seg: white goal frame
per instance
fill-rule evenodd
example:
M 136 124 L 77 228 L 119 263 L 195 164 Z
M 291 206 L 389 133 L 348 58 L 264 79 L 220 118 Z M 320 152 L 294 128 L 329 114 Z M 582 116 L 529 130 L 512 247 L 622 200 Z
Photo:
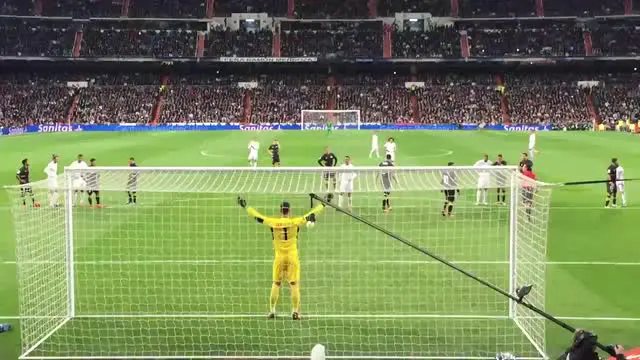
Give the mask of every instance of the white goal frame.
M 71 186 L 73 175 L 89 171 L 110 172 L 118 175 L 118 181 L 101 183 L 101 190 L 114 191 L 123 191 L 120 179 L 134 171 L 129 167 L 95 167 L 88 169 L 72 169 L 66 166 L 59 189 L 64 195 L 64 203 L 60 210 L 64 216 L 64 255 L 66 282 L 65 313 L 46 315 L 46 319 L 55 321 L 55 325 L 48 326 L 51 330 L 42 334 L 28 349 L 24 349 L 19 359 L 180 359 L 184 358 L 201 359 L 297 359 L 308 358 L 308 355 L 292 356 L 161 356 L 31 356 L 30 354 L 73 319 L 97 318 L 101 315 L 85 315 L 76 313 L 76 282 L 74 252 L 74 219 L 73 212 L 74 192 Z M 524 179 L 515 166 L 484 168 L 478 168 L 471 166 L 425 167 L 413 167 L 397 167 L 393 170 L 410 172 L 421 171 L 441 172 L 447 170 L 476 172 L 480 170 L 492 172 L 511 170 L 512 174 L 507 187 L 510 192 L 508 245 L 509 251 L 509 293 L 513 294 L 518 286 L 526 285 L 518 283 L 521 270 L 528 270 L 532 264 L 521 261 L 518 252 L 520 238 L 518 226 L 526 226 L 518 216 L 519 207 L 523 201 L 519 197 Z M 141 174 L 157 172 L 167 175 L 162 181 L 169 181 L 174 172 L 194 173 L 200 175 L 211 173 L 236 172 L 246 174 L 257 173 L 296 173 L 322 175 L 327 169 L 319 167 L 248 168 L 244 167 L 136 167 L 135 172 Z M 509 300 L 508 313 L 503 316 L 490 318 L 512 320 L 541 356 L 520 359 L 547 359 L 545 348 L 545 331 L 543 318 L 524 309 L 513 300 Z M 20 264 L 32 260 L 25 257 L 25 251 L 20 247 L 29 246 L 17 241 L 18 288 L 23 289 Z M 176 192 L 182 184 L 174 183 L 175 188 L 162 190 L 158 182 L 142 184 L 137 191 Z M 330 356 L 326 358 L 355 359 L 385 358 L 390 359 L 406 358 L 399 356 Z M 356 167 L 357 171 L 363 174 L 380 174 L 380 167 Z M 547 284 L 543 283 L 542 288 L 542 299 L 533 300 L 532 304 L 544 310 L 544 288 Z M 461 357 L 411 356 L 415 359 L 464 359 Z M 543 326 L 541 331 L 530 331 L 530 323 L 536 321 Z M 32 184 L 35 189 L 47 189 L 46 180 Z M 22 312 L 25 293 L 21 292 L 21 321 L 30 316 Z M 546 256 L 546 229 L 549 224 L 543 223 L 544 249 Z M 547 184 L 532 181 L 536 186 L 548 188 L 550 202 L 550 188 Z M 195 185 L 193 192 L 203 191 L 198 186 L 212 186 L 204 183 Z M 183 317 L 213 317 L 217 315 L 186 315 Z M 428 315 L 427 317 L 448 318 L 448 315 Z M 544 275 L 545 262 L 533 264 L 541 267 Z M 354 170 L 335 168 L 337 173 Z M 241 191 L 250 192 L 252 187 L 242 187 Z M 471 190 L 470 181 L 461 186 Z M 484 357 L 463 357 L 467 359 L 489 359 Z M 10 191 L 16 190 L 17 186 L 5 187 Z M 165 316 L 161 315 L 156 317 L 181 317 L 169 314 Z M 319 187 L 317 192 L 322 194 L 323 188 Z M 303 111 L 322 112 L 326 111 L 304 110 Z M 134 316 L 123 314 L 124 318 Z M 469 320 L 475 318 L 468 315 Z M 429 187 L 440 186 L 436 184 Z
M 348 125 L 354 127 L 353 129 L 360 130 L 361 126 L 361 111 L 357 109 L 349 110 L 312 110 L 303 109 L 301 112 L 300 125 L 301 123 L 301 130 L 321 130 L 326 129 L 326 122 L 324 124 L 312 122 L 313 123 L 305 123 L 305 114 L 326 114 L 325 122 L 333 114 L 341 114 L 352 113 L 356 115 L 356 119 L 355 123 L 346 122 L 348 123 L 340 122 L 333 122 L 335 129 L 344 128 Z

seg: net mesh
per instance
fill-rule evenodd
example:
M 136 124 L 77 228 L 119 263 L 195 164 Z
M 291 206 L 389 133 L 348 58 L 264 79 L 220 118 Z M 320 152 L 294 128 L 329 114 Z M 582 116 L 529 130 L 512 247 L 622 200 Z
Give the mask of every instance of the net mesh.
M 273 253 L 270 230 L 252 220 L 235 202 L 238 194 L 266 215 L 275 215 L 281 201 L 290 201 L 295 216 L 310 208 L 309 193 L 326 194 L 326 177 L 333 192 L 332 177 L 321 169 L 306 168 L 276 169 L 239 169 L 91 168 L 84 175 L 98 174 L 102 209 L 75 207 L 67 201 L 62 208 L 22 209 L 15 187 L 9 189 L 15 201 L 14 217 L 18 231 L 18 266 L 21 306 L 22 321 L 23 350 L 28 356 L 93 357 L 304 357 L 316 343 L 326 344 L 330 356 L 374 358 L 391 356 L 493 358 L 496 352 L 510 352 L 525 358 L 540 358 L 537 347 L 544 346 L 544 324 L 529 314 L 518 312 L 516 322 L 509 314 L 510 302 L 467 278 L 393 240 L 379 232 L 329 208 L 319 215 L 317 225 L 300 233 L 302 321 L 291 321 L 289 289 L 283 286 L 276 320 L 266 320 L 272 276 Z M 432 251 L 503 288 L 510 287 L 510 205 L 475 206 L 478 170 L 470 167 L 445 168 L 396 168 L 390 212 L 383 213 L 380 168 L 357 168 L 354 183 L 353 212 Z M 541 189 L 536 193 L 533 223 L 522 206 L 520 185 L 515 182 L 518 240 L 535 242 L 517 246 L 519 254 L 544 254 L 549 190 Z M 535 281 L 537 286 L 531 301 L 544 305 L 544 260 L 530 264 L 517 262 L 516 281 Z M 443 216 L 442 173 L 455 170 L 460 191 L 453 210 L 454 217 Z M 72 224 L 74 297 L 69 298 L 65 222 Z M 514 176 L 514 168 L 491 168 L 490 194 L 494 196 L 496 187 Z M 34 183 L 33 187 L 37 197 L 46 196 L 46 183 Z M 136 190 L 137 205 L 127 205 L 127 191 Z M 75 305 L 75 314 L 69 314 L 69 302 Z
M 317 128 L 313 127 L 323 128 L 329 122 L 336 126 L 353 125 L 360 125 L 360 110 L 301 110 L 301 121 L 303 125 L 303 128 L 312 130 Z

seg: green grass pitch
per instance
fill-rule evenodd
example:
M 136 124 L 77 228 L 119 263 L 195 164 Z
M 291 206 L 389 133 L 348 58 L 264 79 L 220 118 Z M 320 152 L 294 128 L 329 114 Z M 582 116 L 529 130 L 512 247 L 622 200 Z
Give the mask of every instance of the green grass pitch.
M 637 284 L 640 277 L 640 246 L 636 222 L 640 214 L 640 198 L 637 184 L 627 183 L 628 208 L 622 209 L 604 209 L 604 184 L 554 189 L 549 227 L 546 309 L 576 325 L 599 332 L 602 341 L 634 346 L 640 344 L 640 289 Z M 314 166 L 325 145 L 331 146 L 338 156 L 351 155 L 356 165 L 375 165 L 377 161 L 368 159 L 370 132 L 292 132 L 280 132 L 74 133 L 0 137 L 0 184 L 14 184 L 16 171 L 22 158 L 29 158 L 32 165 L 32 180 L 43 179 L 42 171 L 53 152 L 61 155 L 61 165 L 68 165 L 78 152 L 99 159 L 99 165 L 125 165 L 128 158 L 133 155 L 141 166 L 246 166 L 246 144 L 256 133 L 264 149 L 276 135 L 283 145 L 282 160 L 284 166 Z M 142 329 L 140 334 L 108 332 L 118 326 L 108 320 L 78 320 L 77 329 L 91 325 L 93 338 L 77 339 L 78 349 L 89 349 L 101 338 L 120 337 L 112 346 L 127 346 L 126 336 L 161 336 L 167 341 L 152 351 L 199 351 L 198 344 L 190 344 L 189 337 L 210 336 L 212 326 L 224 326 L 225 332 L 216 332 L 218 343 L 237 343 L 239 338 L 247 339 L 242 350 L 256 353 L 309 353 L 311 345 L 299 339 L 314 339 L 319 328 L 330 350 L 332 340 L 353 344 L 353 348 L 343 350 L 357 352 L 360 344 L 382 342 L 398 348 L 375 347 L 378 352 L 403 352 L 408 347 L 418 352 L 436 344 L 415 344 L 421 340 L 410 331 L 420 319 L 390 319 L 359 323 L 360 328 L 348 328 L 338 319 L 307 319 L 298 325 L 280 321 L 268 324 L 261 318 L 168 321 L 164 319 L 145 320 L 132 326 Z M 598 133 L 544 132 L 537 135 L 541 152 L 535 160 L 535 170 L 544 182 L 603 179 L 611 157 L 619 157 L 629 179 L 640 172 L 640 147 L 636 136 L 618 133 Z M 527 146 L 526 133 L 488 132 L 406 132 L 381 133 L 381 138 L 391 135 L 397 139 L 399 165 L 445 165 L 449 160 L 461 164 L 472 164 L 485 152 L 492 156 L 501 152 L 512 165 Z M 407 293 L 414 300 L 403 309 L 414 314 L 420 311 L 420 295 L 410 282 L 401 283 L 375 273 L 375 268 L 358 267 L 362 274 L 340 284 L 318 278 L 315 287 L 301 288 L 305 309 L 321 309 L 341 314 L 367 315 L 391 307 L 370 302 L 372 298 L 380 299 L 380 294 L 350 292 L 350 299 L 339 298 L 338 289 L 370 282 L 370 289 L 380 286 L 382 292 L 389 292 L 388 303 L 402 302 Z M 198 248 L 199 235 L 211 230 L 195 228 L 178 231 L 164 227 L 163 216 L 184 217 L 184 221 L 206 224 L 212 219 L 230 216 L 227 208 L 215 209 L 207 216 L 191 212 L 162 214 L 144 207 L 153 200 L 142 195 L 138 209 L 106 208 L 110 224 L 134 223 L 134 235 L 147 236 L 154 228 L 163 231 L 163 247 L 142 249 L 147 255 L 162 259 L 184 252 L 189 243 L 200 258 L 216 256 L 212 247 Z M 246 246 L 245 258 L 262 260 L 250 265 L 237 265 L 239 284 L 229 284 L 221 290 L 236 301 L 210 305 L 203 301 L 193 305 L 193 311 L 214 309 L 218 312 L 259 313 L 265 310 L 270 273 L 271 243 L 262 241 L 260 247 Z M 160 306 L 145 305 L 142 299 L 150 295 L 147 286 L 158 287 L 176 285 L 154 283 L 153 272 L 172 275 L 175 280 L 207 283 L 206 273 L 216 273 L 218 265 L 208 264 L 204 270 L 166 264 L 148 269 L 145 281 L 124 283 L 112 278 L 86 277 L 95 268 L 77 269 L 84 276 L 79 283 L 101 282 L 101 287 L 118 289 L 126 292 L 134 311 L 169 313 L 173 305 L 180 306 L 179 291 L 153 297 L 161 300 Z M 7 193 L 0 190 L 0 228 L 5 236 L 0 239 L 0 321 L 18 324 L 14 234 Z M 18 330 L 0 335 L 0 359 L 16 359 L 20 353 Z M 570 335 L 548 324 L 546 349 L 551 356 L 559 353 L 568 343 Z M 461 331 L 452 347 L 483 337 L 490 343 L 499 337 L 488 323 L 485 335 Z M 470 313 L 464 302 L 453 295 L 440 295 L 449 302 L 439 308 L 444 313 Z M 427 281 L 438 281 L 435 273 L 414 264 L 403 269 L 403 275 Z M 91 303 L 88 298 L 78 310 L 95 314 L 123 310 L 111 308 L 108 302 Z M 350 239 L 349 249 L 363 249 L 349 256 L 364 256 L 369 245 L 361 235 Z M 127 251 L 125 240 L 105 246 L 125 259 L 141 250 Z M 124 232 L 100 227 L 97 232 L 105 239 L 118 239 Z M 407 255 L 409 248 L 389 247 L 394 250 L 384 255 L 392 259 L 419 255 Z M 107 205 L 122 205 L 126 199 L 122 193 L 106 196 Z M 79 213 L 75 220 L 81 225 L 95 220 L 95 213 Z M 79 251 L 76 260 L 114 260 Z M 212 288 L 204 287 L 193 296 L 199 299 L 210 299 Z M 303 260 L 303 279 L 317 265 Z M 319 242 L 323 229 L 318 225 L 308 239 Z M 323 271 L 328 278 L 339 278 L 344 269 L 337 268 L 335 273 Z M 436 331 L 444 320 L 429 320 L 428 326 Z M 282 312 L 288 305 L 288 291 L 281 295 Z M 341 253 L 339 246 L 324 250 L 339 257 Z M 261 153 L 260 166 L 270 166 L 268 157 Z M 486 251 L 502 254 L 505 248 L 496 246 Z M 481 333 L 480 321 L 468 325 Z M 292 197 L 294 204 L 303 204 L 303 197 Z M 469 265 L 469 269 L 483 275 L 483 269 Z M 407 216 L 405 223 L 414 220 L 400 210 L 396 216 Z M 323 287 L 332 291 L 330 296 L 319 291 Z M 202 279 L 191 280 L 194 273 L 201 273 Z M 474 260 L 474 254 L 462 254 L 466 259 Z M 476 344 L 480 347 L 492 348 L 491 344 Z M 404 206 L 417 205 L 405 199 Z M 254 227 L 246 235 L 257 233 Z M 498 217 L 505 210 L 495 210 Z

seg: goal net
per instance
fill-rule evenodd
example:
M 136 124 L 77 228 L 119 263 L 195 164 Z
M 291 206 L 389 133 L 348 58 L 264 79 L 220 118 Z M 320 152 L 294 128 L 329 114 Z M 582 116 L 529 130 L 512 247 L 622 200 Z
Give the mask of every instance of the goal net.
M 360 129 L 361 121 L 360 114 L 360 110 L 301 110 L 301 128 L 304 130 L 319 130 L 326 129 L 329 122 L 337 129 Z
M 301 270 L 301 320 L 292 320 L 290 293 L 286 281 L 281 288 L 276 320 L 268 320 L 273 254 L 270 229 L 252 219 L 235 201 L 239 194 L 263 214 L 275 216 L 283 199 L 290 202 L 294 215 L 301 215 L 311 207 L 310 192 L 323 196 L 335 191 L 331 175 L 326 177 L 323 168 L 119 168 L 98 167 L 80 170 L 65 169 L 65 179 L 80 171 L 86 178 L 97 174 L 102 208 L 76 206 L 67 181 L 61 181 L 61 207 L 48 208 L 46 183 L 33 183 L 33 191 L 42 208 L 23 207 L 19 188 L 9 187 L 17 239 L 17 267 L 20 301 L 22 358 L 280 358 L 305 358 L 316 343 L 325 344 L 330 358 L 426 358 L 491 359 L 498 352 L 509 352 L 521 358 L 544 358 L 546 324 L 540 318 L 446 266 L 436 262 L 367 225 L 329 207 L 319 214 L 314 228 L 301 228 L 299 243 Z M 513 166 L 478 169 L 471 167 L 395 167 L 390 211 L 382 212 L 383 187 L 378 166 L 354 170 L 353 213 L 416 243 L 500 287 L 513 292 L 519 285 L 534 284 L 529 301 L 544 310 L 546 238 L 550 188 L 537 183 L 527 184 Z M 444 216 L 443 173 L 455 172 L 457 195 L 451 216 Z M 479 171 L 489 172 L 489 205 L 475 205 Z M 496 188 L 507 187 L 506 205 L 496 205 Z M 136 205 L 127 205 L 128 191 L 136 190 Z

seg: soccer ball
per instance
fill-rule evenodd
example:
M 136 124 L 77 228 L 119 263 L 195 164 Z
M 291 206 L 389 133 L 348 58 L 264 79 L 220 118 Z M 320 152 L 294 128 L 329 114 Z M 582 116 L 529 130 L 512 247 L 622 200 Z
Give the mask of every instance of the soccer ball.
M 315 226 L 315 222 L 308 221 L 306 224 L 306 227 L 309 228 L 313 228 Z
M 325 360 L 326 356 L 326 350 L 324 346 L 320 344 L 316 344 L 313 348 L 312 350 L 310 359 L 313 360 Z

